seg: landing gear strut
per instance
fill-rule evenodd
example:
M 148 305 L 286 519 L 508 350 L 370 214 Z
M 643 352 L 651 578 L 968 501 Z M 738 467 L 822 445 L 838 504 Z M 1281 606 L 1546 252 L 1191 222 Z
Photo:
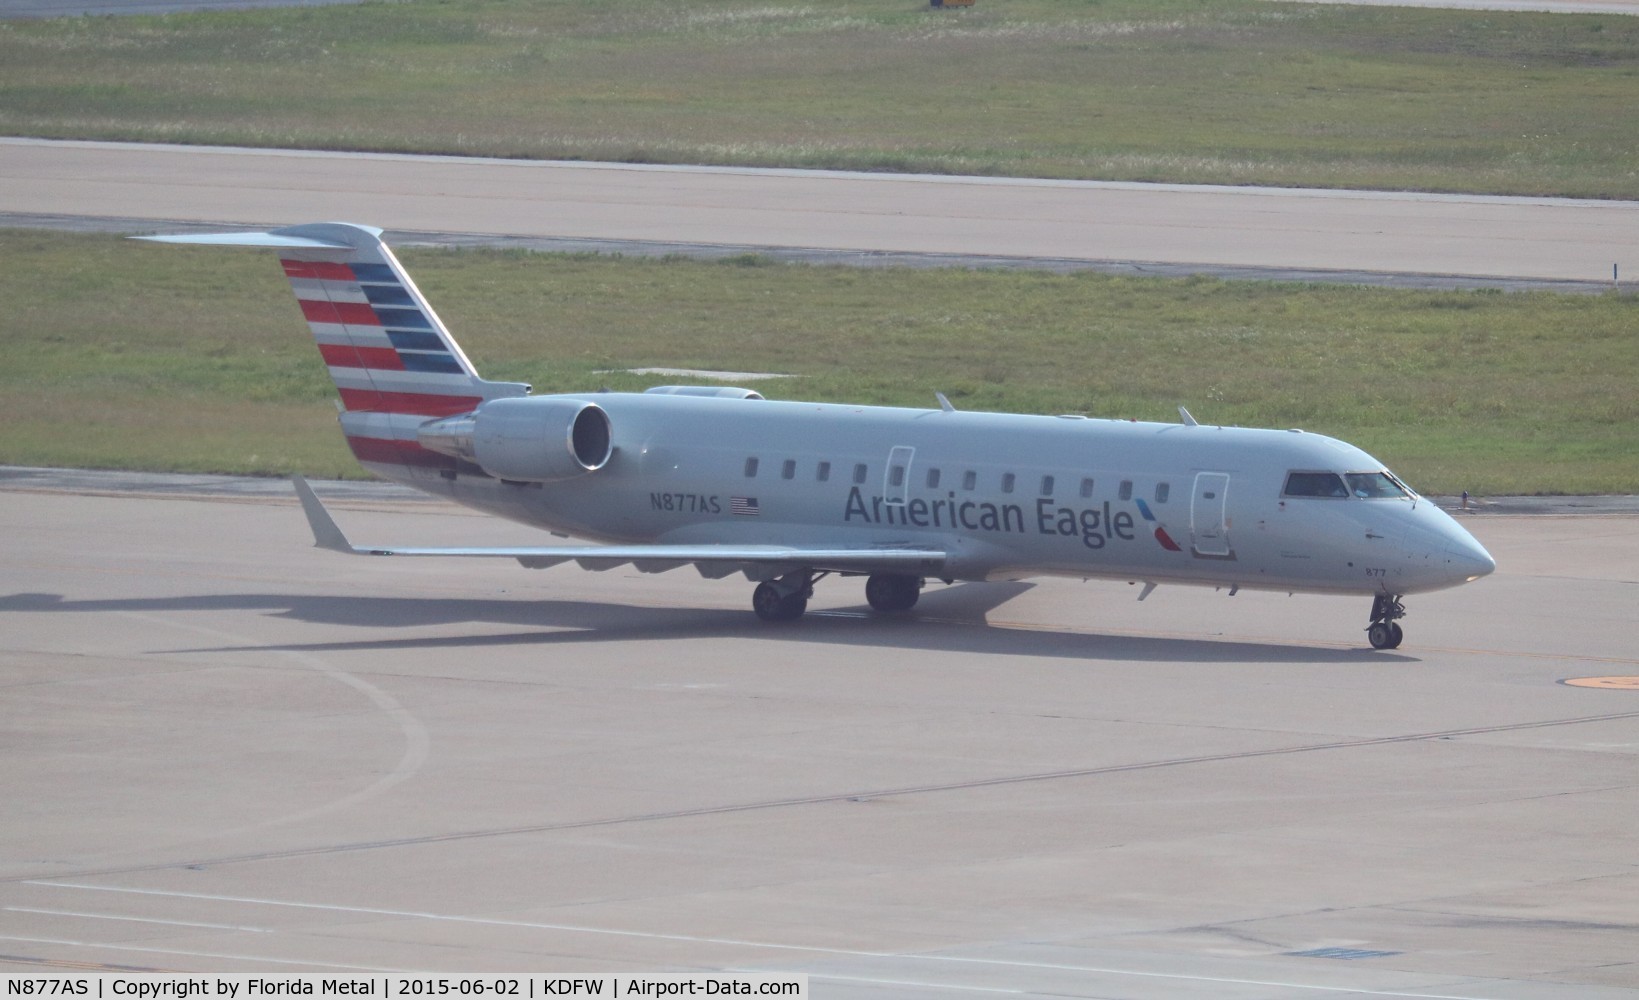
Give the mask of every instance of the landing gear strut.
M 904 574 L 874 573 L 867 578 L 865 591 L 868 602 L 873 609 L 883 612 L 901 612 L 909 610 L 917 603 L 923 582 L 919 576 Z
M 1366 630 L 1369 641 L 1374 649 L 1395 649 L 1400 645 L 1403 638 L 1403 629 L 1395 620 L 1405 616 L 1405 610 L 1397 595 L 1379 594 L 1374 598 L 1371 621 Z
M 785 622 L 794 621 L 802 616 L 813 593 L 813 584 L 825 574 L 816 574 L 808 569 L 788 574 L 777 579 L 760 583 L 754 591 L 752 603 L 754 611 L 761 620 L 772 622 Z

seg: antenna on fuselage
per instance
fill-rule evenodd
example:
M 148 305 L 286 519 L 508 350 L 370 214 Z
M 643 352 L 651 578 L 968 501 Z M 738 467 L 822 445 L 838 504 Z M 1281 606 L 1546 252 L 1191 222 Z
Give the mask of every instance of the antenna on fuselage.
M 942 392 L 936 392 L 935 395 L 941 407 L 941 410 L 946 413 L 953 413 L 957 411 Z
M 1184 425 L 1192 427 L 1200 425 L 1195 419 L 1184 406 L 1179 406 L 1178 411 Z

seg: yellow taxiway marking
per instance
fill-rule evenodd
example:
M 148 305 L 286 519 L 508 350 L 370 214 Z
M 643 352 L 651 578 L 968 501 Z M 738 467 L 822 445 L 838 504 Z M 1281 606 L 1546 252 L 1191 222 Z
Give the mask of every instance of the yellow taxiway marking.
M 1587 677 L 1564 679 L 1562 683 L 1571 686 L 1606 689 L 1629 690 L 1639 690 L 1639 676 L 1605 676 L 1603 677 Z

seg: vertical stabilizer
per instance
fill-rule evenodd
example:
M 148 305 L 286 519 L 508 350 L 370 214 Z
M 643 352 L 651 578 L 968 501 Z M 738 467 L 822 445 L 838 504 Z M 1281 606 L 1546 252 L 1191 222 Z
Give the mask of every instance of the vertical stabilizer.
M 484 381 L 381 237 L 381 229 L 346 223 L 317 223 L 263 232 L 170 235 L 141 238 L 160 242 L 278 249 L 284 270 L 341 398 L 341 423 L 351 449 L 362 464 L 387 477 L 401 479 L 452 466 L 455 460 L 420 447 L 415 431 L 426 421 L 471 411 L 487 399 L 528 394 L 528 385 Z

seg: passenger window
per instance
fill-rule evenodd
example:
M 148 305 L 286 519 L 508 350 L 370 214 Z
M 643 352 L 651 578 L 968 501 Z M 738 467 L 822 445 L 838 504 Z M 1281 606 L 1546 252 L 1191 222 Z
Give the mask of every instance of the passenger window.
M 941 471 L 937 468 L 930 468 L 927 473 L 926 484 L 929 489 L 934 489 L 938 487 L 941 479 Z
M 902 465 L 895 464 L 890 466 L 888 481 L 888 486 L 897 488 L 904 484 L 905 476 L 905 467 Z
M 1341 477 L 1332 472 L 1290 472 L 1282 495 L 1289 497 L 1312 498 L 1347 498 L 1348 494 Z
M 975 490 L 977 485 L 977 476 L 976 471 L 971 470 L 964 471 L 962 488 L 967 491 Z
M 1093 496 L 1095 484 L 1093 478 L 1082 478 L 1080 486 L 1080 496 L 1084 499 L 1088 499 Z
M 831 463 L 827 461 L 822 461 L 818 463 L 816 470 L 816 481 L 821 482 L 828 482 L 831 470 Z
M 1133 483 L 1129 480 L 1124 480 L 1120 483 L 1119 492 L 1119 499 L 1123 501 L 1127 501 L 1131 500 L 1133 493 Z
M 795 460 L 789 459 L 784 461 L 782 468 L 782 479 L 791 480 L 795 477 L 797 464 Z
M 866 464 L 859 463 L 854 466 L 853 481 L 856 485 L 865 483 L 867 479 L 868 471 Z
M 1155 493 L 1155 500 L 1157 504 L 1166 503 L 1170 495 L 1170 484 L 1166 483 L 1161 483 L 1156 486 Z
M 1044 497 L 1052 497 L 1055 485 L 1055 477 L 1051 475 L 1044 475 L 1041 480 L 1040 495 Z
M 1015 484 L 1015 474 L 1010 472 L 1003 474 L 1001 482 L 1001 488 L 1003 493 L 1013 493 Z
M 747 478 L 753 478 L 757 477 L 759 461 L 756 457 L 748 457 L 745 462 L 744 475 Z

